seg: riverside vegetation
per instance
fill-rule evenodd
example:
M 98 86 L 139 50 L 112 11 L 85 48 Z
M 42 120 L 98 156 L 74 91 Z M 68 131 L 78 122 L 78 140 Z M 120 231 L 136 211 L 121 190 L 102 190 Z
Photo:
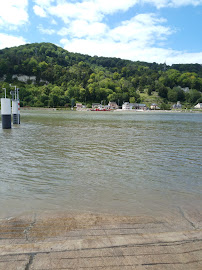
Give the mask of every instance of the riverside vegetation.
M 175 64 L 171 66 L 164 64 L 150 63 L 137 61 L 137 62 L 116 58 L 112 58 L 84 55 L 77 53 L 72 53 L 62 48 L 50 43 L 34 43 L 6 49 L 0 50 L 0 96 L 3 96 L 3 88 L 11 89 L 9 84 L 13 84 L 20 88 L 20 94 L 21 106 L 46 107 L 63 107 L 74 106 L 76 102 L 84 102 L 89 108 L 93 102 L 99 102 L 103 101 L 105 104 L 110 101 L 114 101 L 121 105 L 124 101 L 144 103 L 149 107 L 153 102 L 157 103 L 161 109 L 170 109 L 173 103 L 180 101 L 184 108 L 191 108 L 199 102 L 202 102 L 202 65 L 198 64 Z M 19 79 L 19 75 L 26 75 L 28 79 L 23 82 Z

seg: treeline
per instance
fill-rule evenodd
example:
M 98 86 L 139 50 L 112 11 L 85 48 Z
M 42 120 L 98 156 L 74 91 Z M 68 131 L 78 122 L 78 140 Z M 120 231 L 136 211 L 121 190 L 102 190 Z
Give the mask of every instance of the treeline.
M 90 105 L 92 102 L 111 101 L 115 101 L 121 105 L 124 101 L 137 102 L 145 102 L 145 97 L 148 101 L 150 97 L 157 97 L 162 107 L 169 107 L 171 103 L 178 101 L 184 103 L 186 107 L 202 101 L 202 66 L 198 64 L 184 65 L 182 64 L 170 66 L 163 64 L 140 62 L 134 62 L 117 58 L 112 58 L 83 55 L 76 53 L 71 53 L 51 43 L 36 43 L 0 50 L 0 88 L 1 94 L 4 87 L 9 88 L 10 83 L 17 85 L 20 89 L 21 106 L 42 106 L 46 107 L 69 106 L 76 102 L 82 102 Z M 25 83 L 19 81 L 12 75 L 20 75 L 35 76 L 35 80 L 29 80 Z

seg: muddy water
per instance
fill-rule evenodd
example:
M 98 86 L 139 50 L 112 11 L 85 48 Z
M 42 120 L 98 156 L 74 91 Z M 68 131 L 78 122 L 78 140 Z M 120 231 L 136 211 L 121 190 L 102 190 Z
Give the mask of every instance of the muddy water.
M 202 114 L 188 113 L 150 113 L 88 112 L 30 111 L 23 110 L 21 114 L 21 126 L 15 126 L 10 130 L 0 130 L 0 217 L 6 217 L 24 213 L 45 211 L 94 212 L 133 215 L 154 215 L 173 214 L 183 207 L 196 208 L 202 208 L 202 151 Z

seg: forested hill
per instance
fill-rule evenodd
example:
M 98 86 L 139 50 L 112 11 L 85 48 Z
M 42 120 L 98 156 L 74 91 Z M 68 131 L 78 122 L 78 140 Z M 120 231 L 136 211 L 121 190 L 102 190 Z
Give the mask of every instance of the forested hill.
M 50 43 L 36 43 L 0 50 L 0 95 L 2 95 L 2 88 L 9 88 L 10 83 L 17 85 L 20 89 L 21 106 L 67 106 L 73 102 L 82 102 L 90 105 L 92 102 L 111 101 L 115 101 L 121 105 L 123 101 L 138 102 L 145 102 L 148 106 L 150 102 L 157 102 L 163 108 L 169 108 L 172 103 L 179 101 L 186 106 L 191 106 L 198 102 L 202 102 L 202 66 L 198 64 L 181 64 L 169 66 L 163 64 L 140 62 L 136 62 L 114 58 L 91 56 L 68 52 L 62 48 Z

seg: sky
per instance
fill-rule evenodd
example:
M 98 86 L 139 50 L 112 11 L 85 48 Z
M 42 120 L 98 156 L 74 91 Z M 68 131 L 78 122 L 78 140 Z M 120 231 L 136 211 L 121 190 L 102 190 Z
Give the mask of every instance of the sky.
M 51 42 L 71 52 L 76 52 L 84 54 L 111 57 L 115 57 L 135 61 L 139 61 L 163 63 L 170 65 L 177 63 L 197 63 L 202 64 L 202 0 L 95 0 L 0 0 L 0 49 L 7 47 L 17 46 L 29 43 Z

